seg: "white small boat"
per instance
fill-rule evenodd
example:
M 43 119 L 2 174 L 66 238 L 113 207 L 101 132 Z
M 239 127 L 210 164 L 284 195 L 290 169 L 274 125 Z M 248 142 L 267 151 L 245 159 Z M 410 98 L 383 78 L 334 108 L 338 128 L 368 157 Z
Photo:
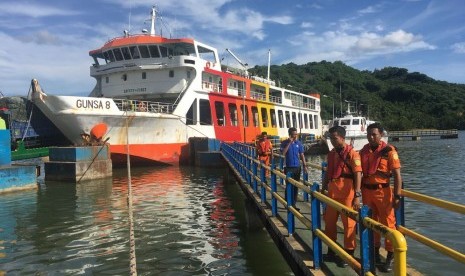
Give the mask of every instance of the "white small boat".
M 346 132 L 346 143 L 348 143 L 354 147 L 354 149 L 358 151 L 362 149 L 364 145 L 368 143 L 367 136 L 367 126 L 376 122 L 368 119 L 368 118 L 359 115 L 351 111 L 350 104 L 349 102 L 346 114 L 342 117 L 331 120 L 329 127 L 330 128 L 334 126 L 341 126 L 345 128 Z M 333 146 L 330 141 L 328 132 L 325 133 L 326 142 L 329 151 L 333 149 Z M 388 135 L 385 130 L 381 141 L 388 142 Z

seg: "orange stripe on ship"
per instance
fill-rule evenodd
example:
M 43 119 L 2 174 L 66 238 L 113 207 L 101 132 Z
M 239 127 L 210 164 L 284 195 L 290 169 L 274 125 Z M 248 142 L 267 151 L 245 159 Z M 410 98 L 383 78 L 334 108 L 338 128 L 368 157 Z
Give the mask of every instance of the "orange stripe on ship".
M 185 143 L 175 143 L 171 144 L 130 144 L 129 148 L 129 152 L 131 156 L 131 163 L 156 163 L 170 165 L 178 165 L 189 161 L 189 146 Z M 127 150 L 126 145 L 110 145 L 111 157 L 114 165 L 125 164 L 127 159 Z

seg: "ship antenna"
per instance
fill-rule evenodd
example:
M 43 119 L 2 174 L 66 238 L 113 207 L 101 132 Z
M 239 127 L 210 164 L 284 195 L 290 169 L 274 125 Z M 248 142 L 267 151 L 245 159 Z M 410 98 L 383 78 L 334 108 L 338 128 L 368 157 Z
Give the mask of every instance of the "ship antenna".
M 270 69 L 271 55 L 271 51 L 269 48 L 268 55 L 268 63 L 267 76 L 267 80 L 270 81 Z
M 130 33 L 131 29 L 131 22 L 132 6 L 132 0 L 130 3 L 130 9 L 128 23 L 128 30 Z
M 151 18 L 151 31 L 150 33 L 153 37 L 155 34 L 155 26 L 156 14 L 157 10 L 156 12 L 156 7 L 154 6 L 152 7 Z

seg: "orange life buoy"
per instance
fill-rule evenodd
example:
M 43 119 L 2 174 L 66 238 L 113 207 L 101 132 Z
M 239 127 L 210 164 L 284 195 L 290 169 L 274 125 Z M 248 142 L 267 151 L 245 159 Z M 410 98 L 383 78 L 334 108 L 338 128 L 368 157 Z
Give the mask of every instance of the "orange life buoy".
M 211 65 L 209 61 L 207 61 L 206 66 L 206 68 L 210 68 L 210 64 Z

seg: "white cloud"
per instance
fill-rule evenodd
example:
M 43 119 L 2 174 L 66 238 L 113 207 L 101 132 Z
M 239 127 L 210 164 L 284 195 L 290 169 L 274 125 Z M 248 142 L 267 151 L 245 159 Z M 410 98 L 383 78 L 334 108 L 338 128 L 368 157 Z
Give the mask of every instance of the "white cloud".
M 458 43 L 454 43 L 451 47 L 451 48 L 455 53 L 464 54 L 465 54 L 465 42 L 460 42 Z
M 312 28 L 313 26 L 314 25 L 310 22 L 302 22 L 300 26 L 302 28 Z
M 322 60 L 333 61 L 340 60 L 351 64 L 355 64 L 363 60 L 371 59 L 389 54 L 404 52 L 410 52 L 420 50 L 434 50 L 436 47 L 422 40 L 421 36 L 417 36 L 411 33 L 406 33 L 403 29 L 383 35 L 371 32 L 365 32 L 356 34 L 352 34 L 342 31 L 329 31 L 322 34 L 318 34 L 307 32 L 303 32 L 296 37 L 289 40 L 296 48 L 294 52 L 298 52 L 299 54 L 286 59 L 284 63 L 291 62 L 301 64 L 310 61 L 318 61 Z
M 24 3 L 20 3 L 14 2 L 16 3 L 3 3 L 0 10 L 0 14 L 2 14 L 26 16 L 35 18 L 51 16 L 59 16 L 76 15 L 80 13 L 70 10 L 61 9 L 53 7 L 49 7 L 42 4 L 38 5 L 29 3 L 28 4 Z

